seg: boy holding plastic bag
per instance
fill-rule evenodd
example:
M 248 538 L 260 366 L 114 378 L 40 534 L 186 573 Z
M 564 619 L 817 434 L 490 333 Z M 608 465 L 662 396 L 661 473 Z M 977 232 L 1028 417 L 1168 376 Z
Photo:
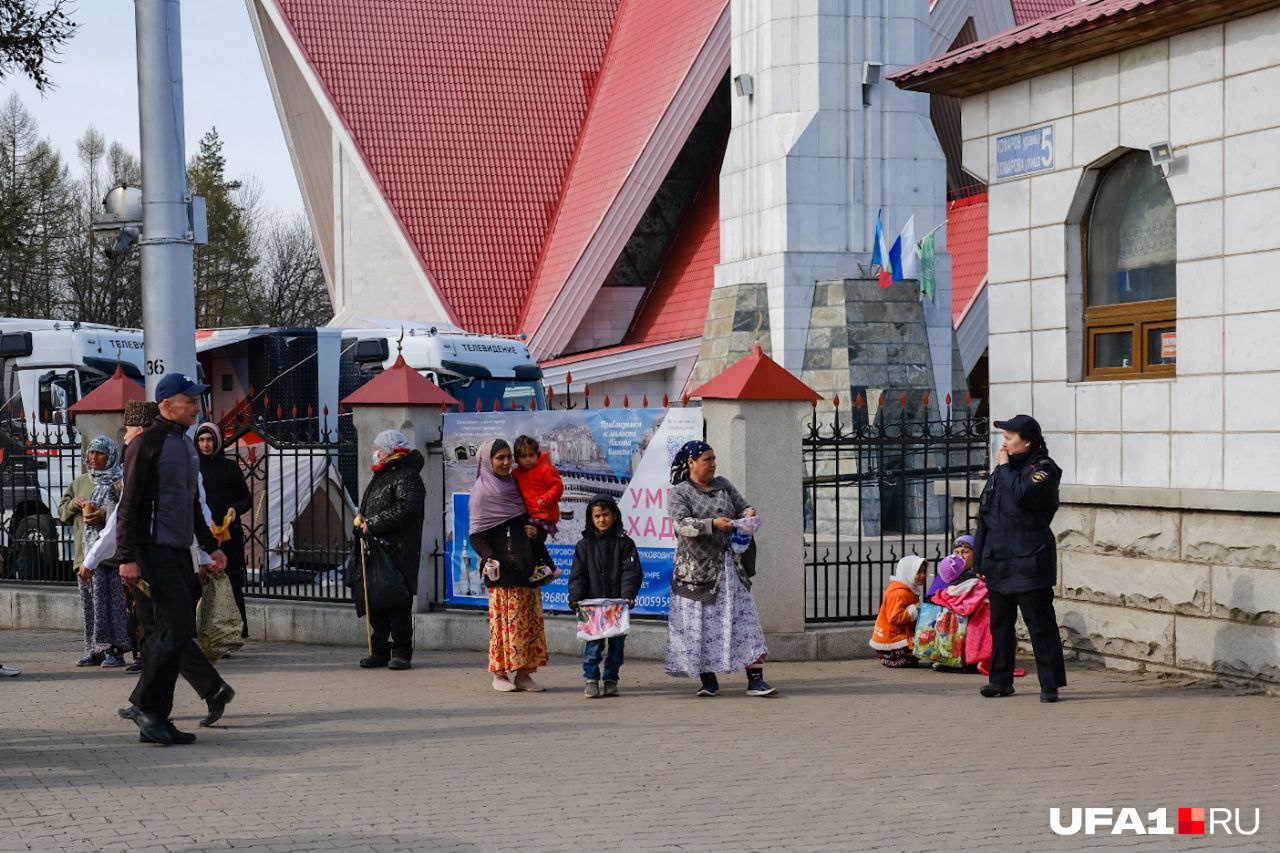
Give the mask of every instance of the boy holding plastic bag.
M 585 640 L 583 669 L 585 682 L 584 695 L 589 698 L 617 695 L 619 670 L 623 662 L 625 635 L 629 627 L 629 608 L 634 606 L 642 581 L 642 572 L 635 542 L 624 532 L 620 509 L 613 499 L 599 496 L 587 506 L 587 521 L 582 538 L 576 547 L 568 584 L 570 607 L 578 614 L 578 637 Z

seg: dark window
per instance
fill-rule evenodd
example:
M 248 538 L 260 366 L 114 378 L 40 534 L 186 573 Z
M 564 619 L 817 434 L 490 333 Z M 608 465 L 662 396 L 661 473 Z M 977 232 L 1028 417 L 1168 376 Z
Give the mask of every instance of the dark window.
M 1085 335 L 1086 339 L 1086 376 L 1097 378 L 1173 374 L 1176 366 L 1176 231 L 1174 202 L 1162 175 L 1145 152 L 1134 151 L 1124 155 L 1106 170 L 1095 194 L 1087 222 Z

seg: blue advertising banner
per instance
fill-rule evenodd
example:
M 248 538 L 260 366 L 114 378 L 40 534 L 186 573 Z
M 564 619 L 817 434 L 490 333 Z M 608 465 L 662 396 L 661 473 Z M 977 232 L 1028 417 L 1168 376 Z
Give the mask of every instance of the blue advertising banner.
M 565 485 L 558 531 L 547 540 L 548 549 L 564 576 L 542 588 L 544 609 L 568 612 L 567 582 L 575 548 L 587 523 L 585 508 L 596 497 L 606 495 L 616 500 L 622 510 L 624 527 L 636 543 L 645 577 L 634 614 L 666 615 L 676 537 L 666 510 L 670 460 L 684 443 L 703 436 L 701 409 L 616 409 L 446 414 L 444 426 L 446 521 L 447 601 L 452 604 L 486 606 L 487 602 L 479 558 L 469 544 L 469 492 L 477 471 L 476 449 L 487 439 L 499 436 L 511 444 L 520 434 L 533 436 L 558 468 Z

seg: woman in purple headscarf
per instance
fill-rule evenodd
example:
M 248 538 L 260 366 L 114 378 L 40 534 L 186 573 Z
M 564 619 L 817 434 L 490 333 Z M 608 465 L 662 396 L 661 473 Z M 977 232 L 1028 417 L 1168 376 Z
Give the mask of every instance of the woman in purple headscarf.
M 525 504 L 511 471 L 514 463 L 511 447 L 503 439 L 489 439 L 478 449 L 479 464 L 476 481 L 470 493 L 470 544 L 480 559 L 489 593 L 489 620 L 490 624 L 489 669 L 493 674 L 493 688 L 501 692 L 524 691 L 539 692 L 545 689 L 532 678 L 532 673 L 549 662 L 540 591 L 530 580 L 534 563 L 532 543 L 545 540 L 545 532 L 530 523 Z

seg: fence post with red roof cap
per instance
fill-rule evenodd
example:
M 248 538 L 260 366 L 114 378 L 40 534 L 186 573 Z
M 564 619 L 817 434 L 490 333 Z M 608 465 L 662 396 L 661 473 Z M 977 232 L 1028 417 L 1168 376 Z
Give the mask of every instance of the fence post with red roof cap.
M 431 609 L 441 585 L 436 575 L 445 569 L 431 558 L 432 553 L 444 551 L 443 496 L 439 473 L 443 419 L 444 413 L 459 402 L 408 365 L 400 355 L 392 368 L 381 373 L 343 400 L 343 404 L 351 407 L 354 426 L 357 431 L 359 471 L 358 495 L 363 496 L 373 476 L 371 465 L 374 438 L 383 430 L 398 430 L 408 438 L 413 448 L 424 456 L 427 462 L 421 472 L 426 494 L 416 605 L 417 612 L 425 612 Z
M 708 442 L 716 451 L 718 475 L 729 479 L 759 514 L 762 524 L 757 540 L 756 573 L 752 589 L 772 656 L 791 659 L 808 657 L 805 630 L 805 608 L 802 423 L 821 396 L 762 352 L 758 346 L 747 356 L 692 392 L 693 397 L 701 397 Z

